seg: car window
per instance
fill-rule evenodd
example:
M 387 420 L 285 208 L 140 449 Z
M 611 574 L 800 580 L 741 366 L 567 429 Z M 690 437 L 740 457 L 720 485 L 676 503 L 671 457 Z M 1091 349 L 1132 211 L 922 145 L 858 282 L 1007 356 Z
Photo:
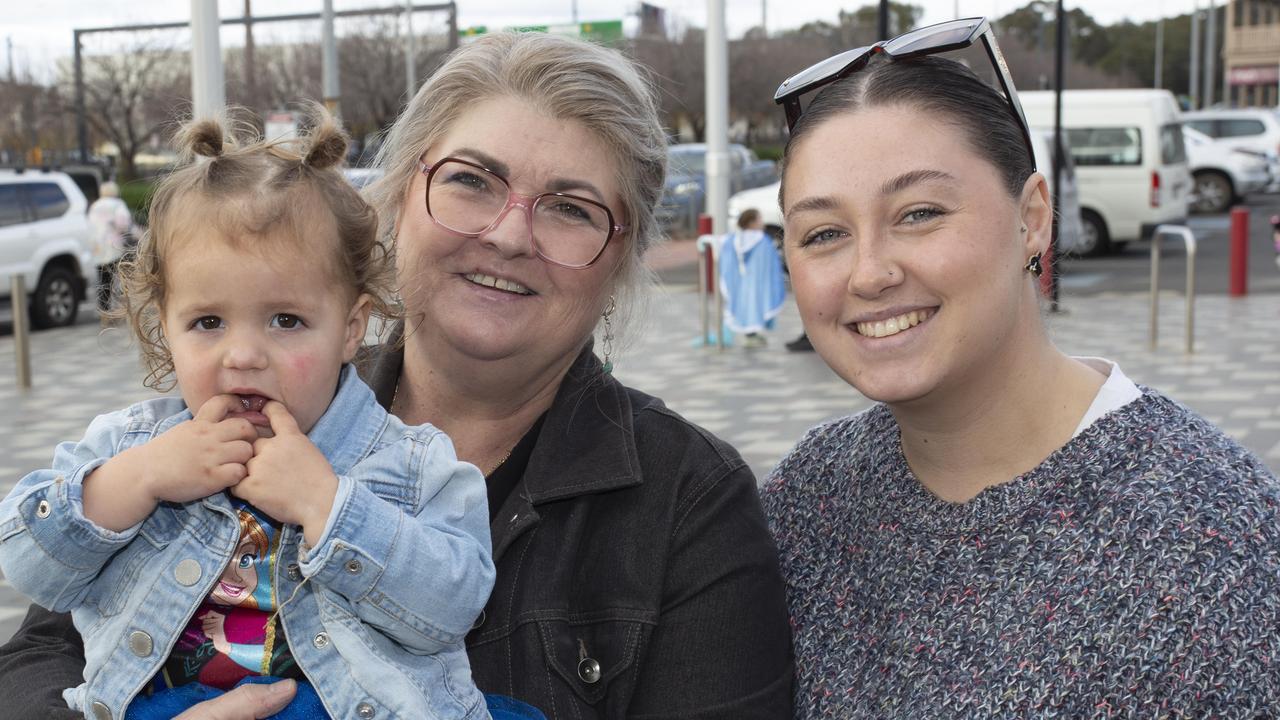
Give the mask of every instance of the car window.
M 1196 119 L 1194 120 L 1185 120 L 1184 124 L 1212 138 L 1217 136 L 1216 121 L 1204 119 Z
M 700 175 L 705 173 L 705 155 L 702 151 L 692 150 L 682 150 L 670 149 L 668 155 L 669 173 L 683 175 Z
M 1142 161 L 1141 144 L 1141 131 L 1137 128 L 1072 128 L 1067 130 L 1070 151 L 1077 166 L 1109 166 L 1140 165 Z
M 1261 121 L 1252 119 L 1224 119 L 1220 121 L 1220 137 L 1243 137 L 1255 135 L 1262 135 L 1265 131 L 1265 126 Z
M 1183 163 L 1187 161 L 1183 134 L 1180 123 L 1171 123 L 1161 127 L 1160 132 L 1161 163 L 1165 165 Z
M 29 201 L 35 210 L 37 220 L 57 218 L 65 214 L 69 208 L 69 201 L 60 187 L 54 183 L 33 183 L 28 186 L 28 193 Z
M 0 185 L 0 227 L 18 224 L 24 221 L 24 214 L 18 185 L 14 184 Z

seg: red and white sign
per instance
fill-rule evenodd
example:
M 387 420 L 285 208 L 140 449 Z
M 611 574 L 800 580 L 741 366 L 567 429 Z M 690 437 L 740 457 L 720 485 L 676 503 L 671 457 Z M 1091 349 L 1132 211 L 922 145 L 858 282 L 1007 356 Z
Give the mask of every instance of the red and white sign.
M 1227 78 L 1230 85 L 1245 85 L 1274 84 L 1280 81 L 1280 65 L 1272 65 L 1268 66 L 1256 66 L 1234 67 L 1229 70 Z

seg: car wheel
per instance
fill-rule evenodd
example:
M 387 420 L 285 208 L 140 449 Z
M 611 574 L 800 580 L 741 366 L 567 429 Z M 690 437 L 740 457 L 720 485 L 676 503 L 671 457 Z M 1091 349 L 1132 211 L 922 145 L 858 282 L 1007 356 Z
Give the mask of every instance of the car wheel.
M 79 301 L 76 276 L 68 267 L 55 265 L 46 268 L 40 278 L 31 304 L 30 313 L 32 326 L 39 329 L 68 326 L 75 322 L 78 311 Z
M 1227 210 L 1234 199 L 1234 189 L 1229 178 L 1220 173 L 1207 171 L 1194 174 L 1196 200 L 1192 205 L 1193 212 L 1206 213 L 1221 213 Z
M 1110 249 L 1109 234 L 1105 223 L 1097 213 L 1091 210 L 1081 209 L 1081 228 L 1080 245 L 1077 253 L 1082 256 L 1093 256 L 1106 254 Z

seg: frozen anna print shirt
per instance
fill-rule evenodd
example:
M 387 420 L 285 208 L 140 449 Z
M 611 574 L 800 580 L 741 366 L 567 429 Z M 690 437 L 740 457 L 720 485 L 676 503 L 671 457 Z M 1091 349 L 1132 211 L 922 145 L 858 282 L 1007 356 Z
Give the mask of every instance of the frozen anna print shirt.
M 179 638 L 173 651 L 153 684 L 155 688 L 180 686 L 195 682 L 221 689 L 229 689 L 246 676 L 266 675 L 299 679 L 304 678 L 290 652 L 278 618 L 273 615 L 277 607 L 272 581 L 279 554 L 280 525 L 248 504 L 236 502 L 240 526 L 240 539 L 236 550 L 214 588 L 197 610 Z

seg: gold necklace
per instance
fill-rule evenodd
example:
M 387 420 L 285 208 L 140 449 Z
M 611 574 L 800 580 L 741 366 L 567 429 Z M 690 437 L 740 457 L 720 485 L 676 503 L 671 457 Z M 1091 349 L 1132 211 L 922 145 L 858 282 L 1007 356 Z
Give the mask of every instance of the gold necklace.
M 486 472 L 482 471 L 484 476 L 487 478 L 495 472 L 503 465 L 513 452 L 514 446 L 506 451 L 493 467 Z M 400 379 L 398 376 L 393 390 L 393 394 L 389 406 L 389 411 L 393 414 L 398 397 L 398 393 L 400 384 Z

